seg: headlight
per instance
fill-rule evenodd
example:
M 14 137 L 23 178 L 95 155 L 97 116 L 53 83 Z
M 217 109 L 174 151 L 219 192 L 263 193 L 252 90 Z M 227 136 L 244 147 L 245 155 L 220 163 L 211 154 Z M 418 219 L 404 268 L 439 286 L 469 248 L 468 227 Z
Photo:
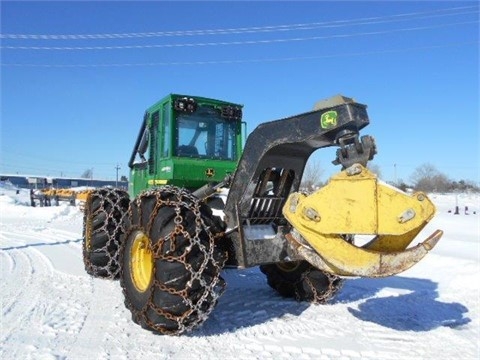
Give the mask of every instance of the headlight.
M 241 108 L 228 105 L 221 108 L 221 116 L 228 119 L 233 120 L 241 120 L 242 118 L 242 110 Z
M 192 113 L 196 111 L 197 105 L 194 99 L 185 97 L 183 98 L 179 98 L 175 100 L 174 105 L 174 109 L 178 111 Z

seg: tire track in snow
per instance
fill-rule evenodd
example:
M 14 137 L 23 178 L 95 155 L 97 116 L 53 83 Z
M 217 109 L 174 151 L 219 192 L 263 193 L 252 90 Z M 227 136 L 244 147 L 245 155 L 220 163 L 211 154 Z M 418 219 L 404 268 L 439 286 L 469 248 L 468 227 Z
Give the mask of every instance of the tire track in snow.
M 126 308 L 123 303 L 122 291 L 118 282 L 94 278 L 87 275 L 84 269 L 80 232 L 74 232 L 56 228 L 42 229 L 40 233 L 44 243 L 37 247 L 53 262 L 55 269 L 64 273 L 81 276 L 83 284 L 81 293 L 82 311 L 78 318 L 78 330 L 68 345 L 65 354 L 67 358 L 74 358 L 81 354 L 82 358 L 91 359 L 110 359 L 113 353 L 116 359 L 121 354 L 128 354 L 130 345 L 124 346 L 118 339 L 125 331 L 123 325 L 131 326 Z M 70 259 L 63 264 L 58 261 L 62 256 Z M 109 330 L 104 332 L 98 332 L 99 328 Z M 139 327 L 138 331 L 142 331 Z M 122 351 L 118 351 L 120 347 Z
M 81 251 L 79 255 L 78 244 L 67 242 L 71 235 L 66 233 L 63 237 L 55 231 L 51 234 L 44 234 L 43 229 L 36 232 L 33 228 L 24 232 L 4 231 L 0 232 L 2 243 L 1 255 L 2 263 L 11 264 L 6 266 L 2 265 L 2 274 L 5 278 L 5 292 L 2 288 L 3 303 L 2 308 L 2 324 L 9 324 L 2 327 L 1 341 L 4 345 L 0 351 L 0 358 L 6 359 L 5 354 L 12 359 L 33 357 L 62 357 L 81 328 L 84 318 L 84 305 L 82 300 L 85 290 L 90 293 L 91 289 L 85 289 L 86 278 L 70 275 L 66 272 L 58 271 L 57 266 L 50 261 L 47 255 L 53 249 L 57 253 L 53 258 L 64 259 L 63 263 L 76 263 L 80 268 L 81 262 Z
M 76 338 L 69 351 L 68 358 L 73 357 L 79 354 L 88 359 L 106 359 L 111 358 L 111 349 L 118 347 L 115 343 L 119 342 L 118 338 L 122 336 L 125 332 L 121 325 L 123 316 L 123 323 L 127 323 L 126 318 L 119 313 L 126 310 L 122 302 L 123 298 L 121 290 L 118 281 L 116 281 L 87 277 L 89 288 L 88 303 L 85 304 L 84 313 L 84 320 Z M 99 328 L 109 330 L 101 333 L 97 332 Z M 127 349 L 124 353 L 128 353 Z
M 2 265 L 2 274 L 4 278 L 4 282 L 2 282 L 1 290 L 2 294 L 2 316 L 4 320 L 12 310 L 15 304 L 25 291 L 25 286 L 8 286 L 7 281 L 14 282 L 12 281 L 18 282 L 18 285 L 31 283 L 31 279 L 33 275 L 33 269 L 28 257 L 23 254 L 13 256 L 2 250 L 2 264 L 4 264 L 5 260 L 12 264 L 11 271 L 4 273 Z
M 13 257 L 10 256 L 6 251 L 0 250 L 1 262 L 0 261 L 1 271 L 2 277 L 6 278 L 5 274 L 10 274 L 14 272 L 16 267 L 16 263 Z M 0 232 L 0 236 L 1 244 L 5 244 L 8 239 Z
M 11 264 L 9 269 L 2 269 L 2 273 L 5 277 L 5 290 L 1 292 L 4 296 L 4 301 L 7 290 L 18 290 L 17 294 L 10 294 L 13 296 L 6 297 L 12 299 L 10 306 L 4 304 L 3 311 L 4 316 L 9 312 L 16 298 L 20 297 L 28 288 L 28 286 L 21 286 L 31 284 L 34 276 L 36 272 L 45 273 L 49 273 L 53 269 L 46 258 L 43 258 L 39 261 L 33 258 L 39 258 L 42 254 L 25 252 L 16 249 L 17 245 L 15 245 L 1 251 L 2 257 L 5 257 L 6 261 Z M 4 232 L 0 232 L 0 237 L 2 240 L 2 244 L 8 243 L 12 244 L 12 240 L 7 237 Z M 24 242 L 19 240 L 14 240 L 13 243 L 16 244 L 20 243 L 19 247 L 23 247 Z M 8 286 L 7 281 L 16 282 L 16 286 Z M 24 235 L 16 233 L 12 233 L 18 237 L 16 238 L 20 238 Z M 34 266 L 34 263 L 38 263 L 42 266 Z M 4 270 L 9 272 L 4 274 Z
M 2 249 L 6 250 L 30 248 L 36 249 L 49 258 L 56 270 L 73 275 L 83 275 L 83 264 L 81 246 L 81 240 L 76 233 L 61 230 L 43 229 L 36 231 L 31 229 L 21 233 L 10 231 L 3 231 L 3 237 L 10 239 L 18 239 L 14 241 L 19 245 L 3 246 Z M 69 255 L 66 256 L 67 251 Z M 76 259 L 75 262 L 72 257 Z
M 69 255 L 77 259 L 76 264 L 77 271 L 73 272 L 83 277 L 86 283 L 84 295 L 88 293 L 88 296 L 83 296 L 83 310 L 78 332 L 68 351 L 67 358 L 74 357 L 82 353 L 82 357 L 90 359 L 100 358 L 104 355 L 108 355 L 108 351 L 104 349 L 105 337 L 109 333 L 98 333 L 99 322 L 106 321 L 105 325 L 101 328 L 112 328 L 112 323 L 109 319 L 105 319 L 105 315 L 112 313 L 111 288 L 112 282 L 108 280 L 95 279 L 87 275 L 84 269 L 81 242 L 77 232 L 73 232 L 59 229 L 46 229 L 42 231 L 42 238 L 50 242 L 59 244 L 62 252 L 68 251 Z M 46 245 L 41 247 L 43 252 L 54 260 L 59 258 L 57 249 L 49 247 Z M 66 273 L 72 272 L 71 264 L 70 262 L 68 269 L 57 263 L 55 268 Z M 122 291 L 118 289 L 119 295 Z M 73 241 L 70 239 L 78 239 Z M 88 302 L 84 301 L 88 298 Z
M 17 358 L 17 353 L 21 350 L 18 346 L 19 341 L 24 342 L 24 339 L 18 334 L 26 332 L 25 330 L 36 326 L 32 321 L 34 315 L 42 305 L 43 299 L 39 296 L 32 296 L 32 289 L 34 294 L 37 294 L 39 290 L 43 285 L 43 279 L 51 277 L 53 269 L 49 261 L 43 256 L 35 250 L 26 251 L 18 250 L 14 250 L 8 252 L 4 251 L 12 260 L 16 265 L 12 272 L 5 279 L 6 289 L 19 289 L 15 294 L 9 294 L 2 289 L 3 298 L 8 300 L 8 304 L 4 304 L 2 311 L 2 323 L 9 325 L 2 328 L 1 341 L 4 345 L 2 352 L 13 354 L 13 358 Z M 15 282 L 15 285 L 9 285 L 8 282 Z M 20 352 L 18 358 L 23 358 Z M 30 338 L 31 334 L 26 337 Z

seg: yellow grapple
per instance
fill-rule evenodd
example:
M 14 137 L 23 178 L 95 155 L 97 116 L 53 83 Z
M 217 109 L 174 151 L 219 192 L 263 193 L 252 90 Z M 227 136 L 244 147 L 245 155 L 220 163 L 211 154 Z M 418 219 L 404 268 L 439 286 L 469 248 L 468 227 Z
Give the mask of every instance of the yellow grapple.
M 290 195 L 283 209 L 283 214 L 295 229 L 287 238 L 297 251 L 307 260 L 318 268 L 340 276 L 384 277 L 396 274 L 406 270 L 422 259 L 436 244 L 444 232 L 440 230 L 436 231 L 424 241 L 411 248 L 406 248 L 433 217 L 436 208 L 424 193 L 418 192 L 410 195 L 378 180 L 375 174 L 358 163 L 332 177 L 327 185 L 311 195 L 296 193 Z M 350 239 L 353 234 L 375 235 L 373 239 L 362 246 L 355 246 Z

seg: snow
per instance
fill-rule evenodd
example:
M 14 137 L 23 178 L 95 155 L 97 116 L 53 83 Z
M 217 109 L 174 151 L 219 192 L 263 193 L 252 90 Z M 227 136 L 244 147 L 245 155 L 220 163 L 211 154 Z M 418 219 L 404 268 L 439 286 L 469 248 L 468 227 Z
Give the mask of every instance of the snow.
M 436 248 L 420 263 L 400 275 L 382 279 L 348 279 L 336 298 L 329 305 L 312 305 L 282 298 L 268 286 L 265 277 L 257 268 L 224 271 L 227 289 L 207 321 L 201 327 L 186 335 L 173 337 L 156 335 L 142 329 L 133 322 L 123 303 L 123 297 L 119 282 L 91 278 L 84 271 L 81 252 L 82 214 L 79 208 L 62 202 L 58 207 L 29 207 L 29 193 L 3 187 L 0 192 L 0 250 L 1 272 L 0 288 L 2 309 L 0 359 L 297 359 L 480 359 L 479 341 L 480 337 L 480 257 L 479 194 L 434 194 L 430 197 L 437 207 L 437 215 L 420 235 L 420 241 L 438 228 L 446 231 Z M 455 206 L 459 206 L 460 212 L 455 216 Z

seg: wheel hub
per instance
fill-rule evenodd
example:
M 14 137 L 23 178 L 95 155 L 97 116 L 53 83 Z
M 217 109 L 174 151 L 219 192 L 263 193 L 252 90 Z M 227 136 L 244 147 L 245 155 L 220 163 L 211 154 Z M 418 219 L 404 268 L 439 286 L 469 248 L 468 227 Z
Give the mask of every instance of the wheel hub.
M 148 289 L 153 277 L 153 256 L 150 245 L 151 243 L 147 235 L 140 231 L 135 234 L 130 252 L 130 264 L 129 264 L 131 271 L 132 281 L 134 285 L 139 292 L 144 292 Z

